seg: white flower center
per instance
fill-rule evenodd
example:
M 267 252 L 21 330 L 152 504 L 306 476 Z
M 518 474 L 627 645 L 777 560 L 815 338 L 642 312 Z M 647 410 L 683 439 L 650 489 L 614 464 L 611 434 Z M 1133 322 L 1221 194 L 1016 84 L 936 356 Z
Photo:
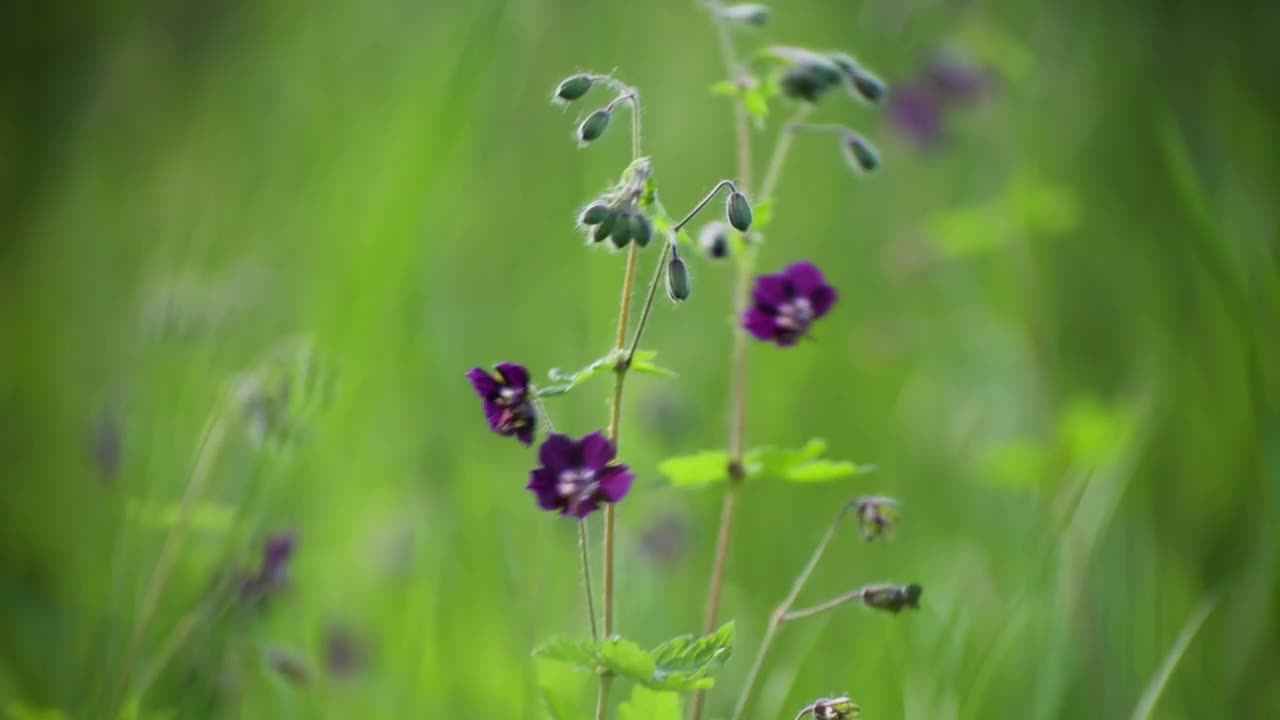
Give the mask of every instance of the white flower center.
M 574 469 L 566 469 L 560 473 L 557 484 L 557 492 L 562 497 L 585 497 L 595 486 L 595 471 L 590 468 L 578 468 Z
M 812 321 L 814 314 L 812 305 L 808 298 L 799 297 L 778 306 L 776 322 L 780 327 L 797 330 L 805 328 Z
M 503 387 L 499 393 L 499 403 L 506 405 L 511 405 L 518 401 L 521 393 L 514 388 L 508 387 Z

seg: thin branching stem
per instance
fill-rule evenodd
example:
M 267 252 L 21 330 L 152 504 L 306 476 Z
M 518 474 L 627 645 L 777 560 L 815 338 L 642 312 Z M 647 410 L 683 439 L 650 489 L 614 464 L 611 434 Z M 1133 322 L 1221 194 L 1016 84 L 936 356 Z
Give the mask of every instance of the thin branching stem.
M 808 618 L 840 607 L 850 602 L 863 599 L 866 594 L 865 589 L 859 589 L 844 594 L 823 603 L 807 608 L 788 612 L 780 619 L 783 623 Z
M 824 554 L 834 538 L 846 514 L 857 505 L 857 500 L 851 500 L 843 504 L 818 544 L 805 567 L 796 578 L 783 601 L 771 616 L 761 643 L 743 686 L 742 692 L 731 718 L 737 720 L 743 718 L 754 688 L 774 639 L 781 625 L 788 620 L 788 616 L 797 598 L 811 577 Z M 800 617 L 808 617 L 816 612 Z M 789 619 L 800 619 L 798 616 Z
M 830 128 L 836 128 L 840 126 L 807 125 L 802 122 L 812 110 L 812 106 L 808 103 L 802 103 L 797 107 L 790 120 L 780 129 L 778 137 L 771 155 L 767 171 L 761 189 L 761 200 L 769 200 L 776 189 L 785 160 L 789 153 L 793 136 L 803 129 Z M 839 130 L 845 131 L 844 127 Z
M 815 707 L 812 703 L 804 708 L 795 716 L 794 720 L 800 720 L 811 714 L 814 711 Z

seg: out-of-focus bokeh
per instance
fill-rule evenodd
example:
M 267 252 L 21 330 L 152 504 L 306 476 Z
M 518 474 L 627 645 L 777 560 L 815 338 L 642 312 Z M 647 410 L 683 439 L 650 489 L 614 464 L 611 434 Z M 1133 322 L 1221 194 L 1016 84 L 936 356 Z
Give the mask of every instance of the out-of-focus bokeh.
M 643 91 L 646 147 L 668 209 L 687 209 L 735 164 L 729 100 L 708 90 L 726 77 L 710 22 L 693 0 L 646 3 L 492 0 L 457 2 L 33 2 L 0 8 L 0 712 L 15 720 L 77 718 L 547 717 L 539 683 L 578 684 L 586 718 L 593 678 L 530 658 L 532 646 L 553 634 L 585 634 L 573 523 L 539 512 L 524 487 L 535 453 L 489 433 L 464 371 L 508 359 L 544 373 L 583 365 L 611 346 L 623 256 L 588 250 L 573 227 L 575 213 L 629 162 L 624 116 L 587 151 L 573 147 L 578 111 L 548 104 L 555 82 L 578 68 L 613 71 Z M 769 616 L 844 498 L 873 491 L 901 499 L 902 521 L 891 544 L 865 545 L 847 528 L 804 594 L 813 603 L 877 579 L 923 583 L 922 609 L 894 617 L 853 607 L 783 629 L 749 717 L 787 717 L 818 696 L 850 693 L 870 718 L 1128 717 L 1173 660 L 1153 718 L 1280 718 L 1280 99 L 1280 8 L 1271 3 L 833 1 L 777 4 L 769 26 L 736 33 L 744 53 L 775 43 L 852 51 L 894 88 L 883 109 L 830 96 L 813 118 L 858 127 L 881 148 L 883 168 L 858 178 L 824 137 L 799 136 L 785 168 L 760 268 L 813 259 L 842 293 L 836 309 L 798 349 L 753 346 L 748 443 L 793 446 L 823 436 L 832 455 L 878 465 L 877 473 L 811 487 L 756 480 L 743 488 L 723 612 L 738 625 L 738 649 L 711 695 L 711 717 L 726 717 Z M 657 306 L 645 343 L 679 379 L 638 376 L 629 384 L 621 452 L 639 479 L 619 513 L 619 629 L 645 646 L 700 627 L 721 491 L 667 489 L 656 469 L 663 457 L 724 446 L 727 429 L 730 266 L 689 255 L 694 284 L 689 303 Z M 558 428 L 579 435 L 605 425 L 607 381 L 593 380 L 550 407 Z M 754 134 L 758 176 L 785 110 Z

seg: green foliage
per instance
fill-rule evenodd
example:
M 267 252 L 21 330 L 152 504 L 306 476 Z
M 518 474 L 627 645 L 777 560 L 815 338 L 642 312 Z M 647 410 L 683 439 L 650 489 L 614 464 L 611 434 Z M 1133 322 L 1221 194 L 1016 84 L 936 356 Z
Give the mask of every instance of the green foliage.
M 711 687 L 715 682 L 709 673 L 724 664 L 732 654 L 734 639 L 734 623 L 729 622 L 711 634 L 698 638 L 689 635 L 679 636 L 661 644 L 650 651 L 646 651 L 633 642 L 619 637 L 610 638 L 599 643 L 588 640 L 557 638 L 547 642 L 534 651 L 535 656 L 572 665 L 582 670 L 594 672 L 606 668 L 619 676 L 628 678 L 653 690 L 673 692 L 687 692 Z
M 614 369 L 617 365 L 618 359 L 625 351 L 614 350 L 593 361 L 578 371 L 570 373 L 557 368 L 551 369 L 548 374 L 551 380 L 558 384 L 536 388 L 535 393 L 540 399 L 564 395 L 602 372 Z M 632 359 L 631 370 L 644 374 L 667 378 L 674 378 L 678 375 L 672 370 L 657 365 L 654 361 L 658 351 L 638 349 Z
M 635 685 L 628 701 L 618 707 L 618 720 L 682 720 L 683 714 L 679 695 L 672 693 L 652 690 L 642 685 Z
M 769 446 L 754 449 L 746 452 L 744 465 L 747 476 L 765 475 L 793 483 L 806 483 L 825 482 L 852 477 L 874 471 L 876 466 L 822 458 L 827 446 L 825 440 L 814 438 L 798 449 L 786 449 Z M 658 470 L 676 487 L 699 487 L 723 482 L 728 479 L 728 454 L 724 451 L 702 451 L 694 454 L 669 458 L 659 463 Z

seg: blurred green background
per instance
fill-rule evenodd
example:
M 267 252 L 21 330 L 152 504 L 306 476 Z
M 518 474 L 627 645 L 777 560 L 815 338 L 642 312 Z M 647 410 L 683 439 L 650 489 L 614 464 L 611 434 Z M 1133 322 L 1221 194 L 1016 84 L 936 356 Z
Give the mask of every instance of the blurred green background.
M 730 104 L 707 89 L 725 75 L 707 17 L 689 0 L 654 3 L 477 0 L 466 2 L 37 2 L 20 0 L 0 10 L 0 711 L 17 720 L 117 716 L 196 718 L 546 717 L 538 682 L 578 684 L 585 709 L 593 679 L 531 660 L 529 649 L 553 633 L 585 634 L 572 524 L 538 511 L 524 486 L 534 453 L 488 433 L 464 371 L 508 359 L 544 372 L 588 363 L 611 345 L 622 256 L 587 251 L 572 226 L 574 211 L 619 174 L 630 157 L 622 121 L 586 152 L 572 146 L 577 110 L 546 102 L 557 80 L 580 67 L 616 72 L 645 94 L 645 140 L 667 208 L 678 213 L 734 167 Z M 814 118 L 859 127 L 882 148 L 883 170 L 858 179 L 820 137 L 799 138 L 786 170 L 760 269 L 812 258 L 843 295 L 814 342 L 789 351 L 753 346 L 748 443 L 794 446 L 824 436 L 833 455 L 878 465 L 876 474 L 814 487 L 754 481 L 743 492 L 723 616 L 738 619 L 738 655 L 721 673 L 710 717 L 726 716 L 767 620 L 843 498 L 873 491 L 901 499 L 904 519 L 892 544 L 862 545 L 847 528 L 801 600 L 815 602 L 873 580 L 920 581 L 923 609 L 896 617 L 852 608 L 784 629 L 750 716 L 786 719 L 818 695 L 849 692 L 872 718 L 1128 717 L 1196 608 L 1213 608 L 1168 681 L 1155 718 L 1280 717 L 1280 216 L 1280 117 L 1273 76 L 1280 63 L 1280 7 L 1270 3 L 831 1 L 777 4 L 770 27 L 738 34 L 744 51 L 773 42 L 853 51 L 895 87 L 908 87 L 939 48 L 957 50 L 995 78 L 979 100 L 946 113 L 945 137 L 923 148 L 901 132 L 889 112 L 827 97 Z M 692 301 L 658 307 L 645 342 L 680 379 L 638 377 L 629 386 L 621 452 L 640 480 L 620 511 L 619 629 L 644 645 L 699 628 L 721 493 L 663 488 L 659 460 L 725 443 L 731 267 L 695 258 Z M 288 587 L 262 608 L 223 602 L 227 573 L 257 566 L 265 537 L 296 531 Z M 208 430 L 226 433 L 152 613 L 145 597 Z M 580 435 L 605 425 L 607 383 L 593 381 L 552 406 L 556 427 Z M 261 399 L 284 377 L 299 377 L 285 415 Z M 761 164 L 781 110 L 754 138 Z

